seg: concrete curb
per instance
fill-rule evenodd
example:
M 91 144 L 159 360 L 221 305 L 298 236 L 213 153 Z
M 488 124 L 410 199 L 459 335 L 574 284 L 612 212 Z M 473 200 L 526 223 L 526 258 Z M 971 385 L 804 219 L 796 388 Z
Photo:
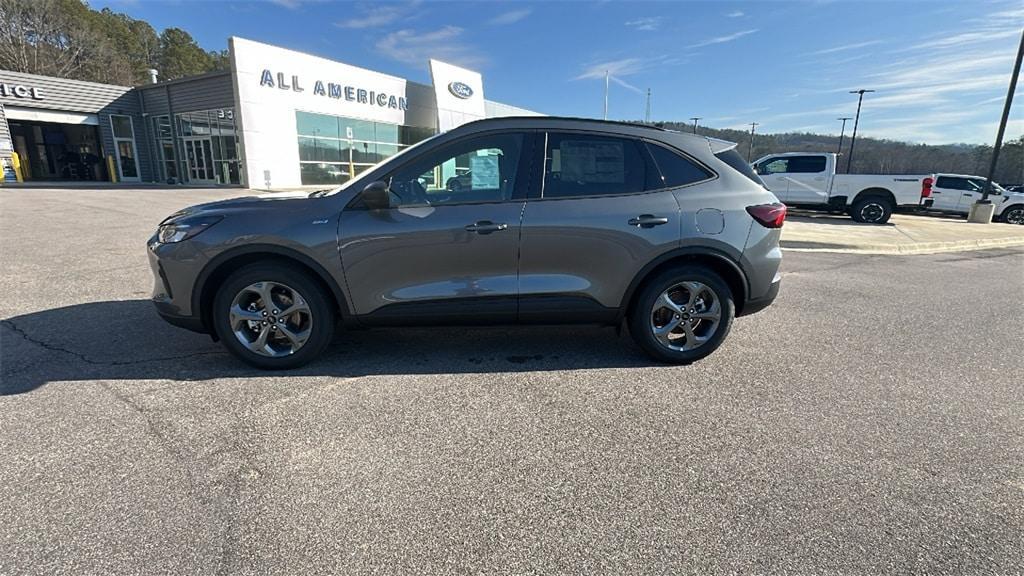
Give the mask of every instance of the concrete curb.
M 853 245 L 798 241 L 788 241 L 784 239 L 779 243 L 785 251 L 859 254 L 878 255 L 917 255 L 960 252 L 1020 246 L 1024 246 L 1024 238 L 1020 237 L 1008 238 L 980 239 L 941 242 L 923 242 L 900 244 L 865 244 Z

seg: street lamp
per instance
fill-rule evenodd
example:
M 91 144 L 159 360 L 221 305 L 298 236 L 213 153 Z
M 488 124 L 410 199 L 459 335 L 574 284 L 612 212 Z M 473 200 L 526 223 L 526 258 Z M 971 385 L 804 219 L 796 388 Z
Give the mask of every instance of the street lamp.
M 701 117 L 693 117 L 689 118 L 693 121 L 693 133 L 697 135 L 697 127 L 698 121 L 703 118 Z
M 751 161 L 752 149 L 754 141 L 755 127 L 760 124 L 753 122 L 751 124 L 750 140 L 748 150 L 747 160 L 748 164 Z
M 845 130 L 845 126 L 847 121 L 853 118 L 849 117 L 843 117 L 836 119 L 842 121 L 841 134 L 837 151 L 837 156 L 841 154 L 841 152 Z
M 851 137 L 851 149 L 848 158 L 846 173 L 849 174 L 851 168 L 855 143 L 860 114 L 861 110 L 861 106 L 864 94 L 874 92 L 874 90 L 861 89 L 852 91 L 848 93 L 859 94 L 857 112 L 855 116 L 855 123 L 852 136 Z

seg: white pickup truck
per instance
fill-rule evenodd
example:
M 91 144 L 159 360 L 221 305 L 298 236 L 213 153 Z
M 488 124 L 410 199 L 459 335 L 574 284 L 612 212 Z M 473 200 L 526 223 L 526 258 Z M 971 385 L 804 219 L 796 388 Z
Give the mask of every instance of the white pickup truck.
M 812 153 L 795 152 L 768 155 L 755 161 L 753 166 L 768 188 L 784 203 L 791 206 L 845 212 L 858 222 L 882 224 L 888 221 L 893 211 L 898 207 L 919 207 L 925 180 L 931 175 L 892 175 L 836 174 L 837 158 L 835 153 Z
M 923 193 L 923 206 L 926 210 L 965 215 L 969 213 L 971 205 L 981 199 L 986 180 L 983 176 L 938 173 L 934 175 L 933 180 Z M 1015 224 L 1024 224 L 1024 193 L 1007 191 L 998 184 L 993 182 L 989 197 L 994 206 L 994 220 Z

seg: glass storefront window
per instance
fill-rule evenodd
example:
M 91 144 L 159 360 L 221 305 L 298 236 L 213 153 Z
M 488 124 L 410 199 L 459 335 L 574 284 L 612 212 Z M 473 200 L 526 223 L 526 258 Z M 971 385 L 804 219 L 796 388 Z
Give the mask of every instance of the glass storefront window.
M 308 136 L 330 138 L 338 138 L 342 137 L 339 128 L 338 118 L 331 116 L 298 112 L 297 115 L 297 130 L 298 134 Z
M 434 135 L 434 129 L 406 126 L 297 111 L 296 116 L 301 177 L 302 184 L 340 184 L 391 156 L 408 146 Z
M 161 142 L 171 143 L 169 150 L 177 151 L 178 157 L 182 158 L 181 179 L 190 182 L 208 182 L 220 184 L 240 184 L 240 161 L 238 157 L 238 144 L 233 109 L 227 108 L 186 112 L 175 114 L 175 120 L 178 130 L 176 143 L 169 137 Z M 171 170 L 174 162 L 168 160 L 168 145 L 163 145 L 167 178 L 177 177 L 177 170 Z M 160 129 L 154 128 L 154 135 L 162 134 Z

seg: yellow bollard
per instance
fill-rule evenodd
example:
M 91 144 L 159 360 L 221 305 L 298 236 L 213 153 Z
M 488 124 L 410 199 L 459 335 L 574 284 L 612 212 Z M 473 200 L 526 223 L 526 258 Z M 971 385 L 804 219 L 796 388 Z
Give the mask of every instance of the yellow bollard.
M 107 155 L 106 159 L 107 161 L 107 165 L 109 178 L 112 183 L 117 183 L 117 174 L 115 162 L 113 155 Z
M 20 158 L 17 152 L 12 152 L 12 156 L 11 160 L 16 179 L 18 183 L 24 182 L 24 179 L 21 168 Z

